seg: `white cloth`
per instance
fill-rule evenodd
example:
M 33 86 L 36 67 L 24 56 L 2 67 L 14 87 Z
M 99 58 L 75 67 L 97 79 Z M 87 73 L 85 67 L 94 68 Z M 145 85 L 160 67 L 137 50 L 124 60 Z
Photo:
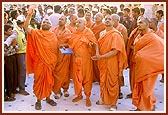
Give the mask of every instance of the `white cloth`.
M 58 26 L 60 16 L 62 15 L 58 13 L 54 13 L 49 16 L 49 20 L 51 21 L 52 25 L 51 30 L 52 30 L 57 26 Z

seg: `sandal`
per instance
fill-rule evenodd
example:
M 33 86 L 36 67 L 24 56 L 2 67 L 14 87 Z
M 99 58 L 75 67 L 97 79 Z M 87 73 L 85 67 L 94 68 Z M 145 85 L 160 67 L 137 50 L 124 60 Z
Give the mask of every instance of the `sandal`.
M 69 95 L 68 91 L 65 91 L 64 93 L 64 97 L 69 97 Z
M 37 110 L 41 110 L 42 106 L 41 108 L 41 102 L 36 102 L 35 105 L 35 109 Z
M 131 93 L 127 95 L 126 98 L 132 98 L 132 93 Z
M 60 99 L 62 95 L 62 93 L 58 93 L 60 94 L 55 94 L 55 99 Z
M 55 102 L 53 101 L 55 100 L 49 99 L 45 101 L 52 106 L 56 106 L 58 104 Z
M 134 110 L 128 110 L 131 111 L 142 111 L 138 108 Z
M 117 98 L 122 99 L 123 97 L 123 93 L 119 93 L 119 97 Z
M 72 101 L 73 102 L 77 102 L 82 99 L 83 99 L 83 96 L 79 96 L 75 97 Z
M 91 106 L 91 102 L 89 98 L 86 98 L 86 106 L 89 107 Z
M 114 105 L 112 106 L 111 106 L 109 110 L 112 111 L 117 111 L 117 107 L 118 106 Z
M 103 105 L 104 103 L 100 100 L 99 100 L 95 103 L 98 105 Z
M 9 96 L 5 97 L 4 101 L 15 101 L 17 99 L 13 97 L 7 97 Z

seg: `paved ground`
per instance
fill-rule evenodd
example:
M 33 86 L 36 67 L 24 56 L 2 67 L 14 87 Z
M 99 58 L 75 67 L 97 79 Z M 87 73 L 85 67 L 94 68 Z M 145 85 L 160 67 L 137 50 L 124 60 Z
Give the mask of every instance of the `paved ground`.
M 86 107 L 85 104 L 85 96 L 84 99 L 76 103 L 73 103 L 72 100 L 75 96 L 73 86 L 73 81 L 71 81 L 69 89 L 70 96 L 69 97 L 65 97 L 63 96 L 59 99 L 54 99 L 54 95 L 52 94 L 51 98 L 52 98 L 57 101 L 57 106 L 51 107 L 50 105 L 46 104 L 45 99 L 42 102 L 42 110 L 35 110 L 35 109 L 34 105 L 36 100 L 35 95 L 34 95 L 32 90 L 33 84 L 33 74 L 32 74 L 28 76 L 26 82 L 27 86 L 26 89 L 30 94 L 29 96 L 25 96 L 18 94 L 16 94 L 16 100 L 13 102 L 7 102 L 3 103 L 2 110 L 3 112 L 8 113 L 14 112 L 21 113 L 32 113 L 36 112 L 41 113 L 39 112 L 46 113 L 44 112 L 59 113 L 61 112 L 66 113 L 78 112 L 81 113 L 107 113 L 111 112 L 114 113 L 114 111 L 108 111 L 109 107 L 110 106 L 100 105 L 96 105 L 95 103 L 99 98 L 99 84 L 97 83 L 93 83 L 92 95 L 91 96 L 92 106 L 90 107 Z M 125 81 L 125 85 L 126 86 L 122 87 L 122 90 L 124 97 L 123 99 L 119 99 L 117 105 L 118 108 L 116 112 L 122 113 L 120 112 L 128 113 L 132 113 L 136 111 L 130 111 L 128 110 L 135 109 L 135 107 L 136 106 L 132 105 L 132 100 L 130 99 L 125 99 L 126 95 L 131 92 L 129 92 L 129 85 L 128 70 L 125 70 L 124 73 Z M 161 78 L 161 76 L 159 74 L 155 89 L 155 93 L 157 100 L 155 113 L 165 113 L 166 111 L 166 92 L 164 83 L 162 83 L 159 81 Z

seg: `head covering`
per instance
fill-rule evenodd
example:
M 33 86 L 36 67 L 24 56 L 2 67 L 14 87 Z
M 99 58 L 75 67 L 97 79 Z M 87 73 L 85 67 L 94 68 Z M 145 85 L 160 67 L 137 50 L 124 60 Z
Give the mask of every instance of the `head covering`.
M 25 18 L 24 15 L 20 15 L 17 17 L 17 21 L 21 22 L 25 22 Z
M 92 11 L 98 12 L 98 9 L 97 8 L 93 8 Z
M 49 13 L 53 13 L 53 10 L 51 9 L 47 9 L 47 15 Z

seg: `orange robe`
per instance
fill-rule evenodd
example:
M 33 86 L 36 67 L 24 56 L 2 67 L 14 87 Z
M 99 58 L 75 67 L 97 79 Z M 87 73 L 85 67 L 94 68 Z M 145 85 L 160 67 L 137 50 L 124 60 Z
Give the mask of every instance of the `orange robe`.
M 164 34 L 162 30 L 161 29 L 157 29 L 157 31 L 155 33 L 160 37 L 163 39 L 164 39 Z
M 49 32 L 51 31 L 37 30 L 32 30 L 31 34 L 29 34 L 27 38 L 26 57 L 26 69 L 28 74 L 33 73 L 34 73 L 34 83 L 33 87 L 34 93 L 39 100 L 41 100 L 46 97 L 48 97 L 51 95 L 53 84 L 54 86 L 54 80 L 53 71 L 57 62 L 58 43 L 57 39 L 54 33 Z
M 121 32 L 123 40 L 124 40 L 125 46 L 126 48 L 128 37 L 127 30 L 125 26 L 124 25 L 119 23 L 117 27 L 115 28 L 120 32 Z M 124 86 L 124 80 L 123 73 L 122 71 L 122 76 L 118 76 L 120 77 L 119 85 L 121 86 Z
M 161 30 L 164 32 L 164 23 L 162 23 L 159 28 Z
M 146 111 L 152 110 L 154 106 L 156 103 L 156 99 L 154 93 L 154 89 L 157 79 L 157 75 L 163 73 L 164 71 L 164 45 L 163 40 L 151 31 L 136 39 L 135 38 L 134 44 L 134 48 L 133 59 L 135 66 L 135 85 L 133 89 L 132 102 L 135 106 L 141 110 Z
M 76 32 L 76 27 L 74 27 L 69 24 L 69 25 L 66 26 L 66 28 L 68 28 L 71 32 L 72 34 L 75 30 Z
M 124 42 L 126 47 L 128 39 L 128 37 L 127 29 L 126 28 L 123 24 L 122 24 L 120 22 L 116 28 L 120 33 L 121 31 L 121 33 L 123 36 Z
M 58 55 L 58 59 L 57 64 L 54 70 L 54 81 L 53 92 L 56 94 L 60 93 L 61 88 L 63 88 L 65 92 L 66 91 L 69 89 L 70 77 L 70 60 L 71 54 L 62 54 L 59 50 Z M 58 35 L 60 34 L 57 34 L 59 30 L 58 31 L 58 27 L 56 27 L 53 31 L 56 35 L 58 39 L 58 45 L 62 44 L 66 44 L 67 42 L 67 45 L 70 38 L 71 38 L 71 34 L 70 29 L 69 31 L 66 27 L 63 31 L 62 34 Z
M 129 71 L 129 78 L 130 88 L 131 92 L 132 92 L 134 85 L 134 80 L 135 82 L 134 77 L 134 73 L 133 68 L 134 70 L 133 60 L 132 62 L 133 58 L 133 49 L 132 51 L 131 46 L 133 46 L 134 41 L 136 37 L 140 34 L 140 32 L 136 27 L 131 33 L 127 43 L 126 52 L 127 53 L 128 65 L 130 70 Z
M 94 23 L 91 28 L 91 29 L 95 36 L 97 40 L 98 40 L 100 36 L 100 32 L 104 30 L 105 30 L 105 26 L 104 23 L 102 23 L 98 25 L 95 24 L 97 23 Z
M 88 28 L 91 28 L 92 24 L 93 26 L 93 21 L 89 20 L 91 21 L 87 21 L 86 24 L 87 29 Z
M 93 70 L 91 56 L 93 56 L 93 51 L 94 49 L 89 46 L 88 43 L 91 42 L 97 45 L 97 41 L 93 33 L 89 28 L 85 28 L 82 32 L 76 31 L 73 33 L 71 39 L 69 41 L 69 47 L 74 51 L 73 60 L 73 75 L 72 77 L 74 82 L 74 86 L 75 94 L 79 96 L 80 95 L 82 95 L 82 86 L 83 86 L 86 97 L 90 97 L 91 93 L 93 77 Z
M 100 32 L 104 30 L 105 30 L 105 26 L 104 23 L 102 23 L 98 25 L 97 26 L 95 22 L 91 27 L 91 29 L 95 36 L 97 40 L 98 40 L 100 36 Z M 97 61 L 94 61 L 93 64 L 93 73 L 94 71 L 93 77 L 93 81 L 99 82 L 100 80 L 100 73 L 97 65 Z
M 100 73 L 100 95 L 103 102 L 107 105 L 116 105 L 118 99 L 119 89 L 119 78 L 121 71 L 127 67 L 127 58 L 125 49 L 125 45 L 121 34 L 119 31 L 114 28 L 113 29 L 103 34 L 98 41 L 99 45 L 100 55 L 105 54 L 113 49 L 115 49 L 119 51 L 119 52 L 117 55 L 109 57 L 110 58 L 103 58 L 99 60 L 98 61 L 98 66 Z

